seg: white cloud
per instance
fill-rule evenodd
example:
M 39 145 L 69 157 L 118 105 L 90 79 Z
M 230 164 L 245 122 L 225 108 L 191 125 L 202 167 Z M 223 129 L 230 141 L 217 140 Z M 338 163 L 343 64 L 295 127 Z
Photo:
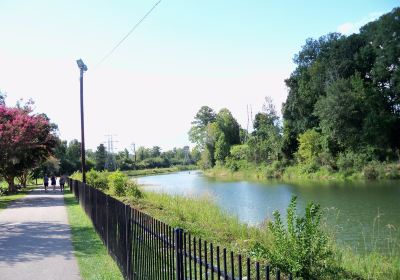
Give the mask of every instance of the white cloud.
M 345 35 L 349 35 L 354 33 L 358 33 L 360 28 L 367 23 L 375 20 L 380 17 L 383 13 L 384 12 L 373 12 L 375 13 L 371 13 L 366 17 L 362 18 L 362 19 L 355 22 L 347 22 L 342 24 L 337 27 L 337 31 Z

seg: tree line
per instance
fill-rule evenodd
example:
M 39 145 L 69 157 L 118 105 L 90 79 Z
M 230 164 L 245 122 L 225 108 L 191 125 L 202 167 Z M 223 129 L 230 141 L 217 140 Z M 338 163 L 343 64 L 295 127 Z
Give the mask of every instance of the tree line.
M 58 126 L 51 122 L 45 114 L 34 113 L 32 107 L 33 101 L 24 102 L 20 101 L 14 106 L 6 106 L 6 95 L 0 92 L 0 179 L 7 182 L 9 192 L 16 192 L 16 182 L 25 187 L 29 178 L 39 178 L 45 175 L 69 175 L 81 169 L 81 143 L 76 139 L 69 142 L 58 138 Z M 86 150 L 86 170 L 111 171 L 169 167 L 179 165 L 193 165 L 198 161 L 200 154 L 196 149 L 192 150 L 187 146 L 164 151 L 158 146 L 147 148 L 142 146 L 130 153 L 128 149 L 115 153 L 107 152 L 104 144 L 100 144 L 95 151 Z
M 359 170 L 372 162 L 393 161 L 399 159 L 400 133 L 400 8 L 396 8 L 378 19 L 361 27 L 359 33 L 347 36 L 337 33 L 331 33 L 316 39 L 308 39 L 298 54 L 293 57 L 297 67 L 285 81 L 288 91 L 287 99 L 282 105 L 282 120 L 278 116 L 271 98 L 267 97 L 262 111 L 256 114 L 253 121 L 253 130 L 249 132 L 241 128 L 228 109 L 223 109 L 217 113 L 207 106 L 203 106 L 196 115 L 189 133 L 190 140 L 195 143 L 201 152 L 200 164 L 204 168 L 210 168 L 218 164 L 225 165 L 234 170 L 239 168 L 243 162 L 273 164 L 278 169 L 285 165 L 301 164 L 305 172 L 313 172 L 322 167 L 335 171 L 352 169 Z
M 163 152 L 159 146 L 148 148 L 141 146 L 131 153 L 126 148 L 116 153 L 112 153 L 108 152 L 104 144 L 100 144 L 95 151 L 91 150 L 86 150 L 86 169 L 91 170 L 104 171 L 102 170 L 114 171 L 119 170 L 124 171 L 131 170 L 155 168 L 163 168 L 180 165 L 195 165 L 199 157 L 199 153 L 194 150 L 190 151 L 189 147 L 175 148 Z M 54 152 L 46 161 L 33 170 L 33 176 L 39 177 L 45 174 L 71 174 L 77 171 L 81 170 L 81 152 L 80 148 L 81 144 L 78 140 L 73 140 L 69 142 L 57 138 L 57 143 L 55 147 Z

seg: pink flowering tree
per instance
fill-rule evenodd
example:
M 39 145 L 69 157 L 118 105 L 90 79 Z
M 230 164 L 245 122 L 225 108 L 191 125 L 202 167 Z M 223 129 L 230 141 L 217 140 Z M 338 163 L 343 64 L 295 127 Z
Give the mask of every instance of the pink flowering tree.
M 15 192 L 16 190 L 14 183 L 14 179 L 20 176 L 28 170 L 34 168 L 40 164 L 52 154 L 56 144 L 56 137 L 54 134 L 56 127 L 50 123 L 48 119 L 45 115 L 37 114 L 33 114 L 29 106 L 13 108 L 6 107 L 4 104 L 0 104 L 0 176 L 4 178 L 8 184 L 9 192 Z

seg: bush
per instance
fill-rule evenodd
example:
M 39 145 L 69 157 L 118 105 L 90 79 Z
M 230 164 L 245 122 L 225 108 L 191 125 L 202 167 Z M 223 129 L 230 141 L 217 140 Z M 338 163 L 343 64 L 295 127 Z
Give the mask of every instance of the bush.
M 334 157 L 328 152 L 321 152 L 316 159 L 317 164 L 322 167 L 326 167 L 327 171 L 328 170 L 334 171 L 337 167 L 337 165 Z
M 319 155 L 322 151 L 322 138 L 321 133 L 318 132 L 314 129 L 310 129 L 299 135 L 298 139 L 299 145 L 297 153 L 298 160 L 302 163 L 309 164 L 314 161 Z
M 337 165 L 339 169 L 341 172 L 345 172 L 352 173 L 356 171 L 361 171 L 362 169 L 365 165 L 367 161 L 367 155 L 363 153 L 356 153 L 349 151 L 348 152 L 339 154 L 337 160 Z
M 272 265 L 287 273 L 291 272 L 305 279 L 319 279 L 328 277 L 334 262 L 334 255 L 333 249 L 327 234 L 322 231 L 320 226 L 321 216 L 320 206 L 313 203 L 309 203 L 305 210 L 305 217 L 298 217 L 296 214 L 297 198 L 293 196 L 287 210 L 287 226 L 284 225 L 279 212 L 275 211 L 273 215 L 275 221 L 271 221 L 268 226 L 273 236 L 273 242 L 271 247 L 266 249 L 266 253 Z
M 108 189 L 109 181 L 108 179 L 109 173 L 108 171 L 104 171 L 100 172 L 93 169 L 86 173 L 87 181 L 87 182 L 89 185 L 101 190 L 106 190 Z
M 372 161 L 366 165 L 363 169 L 362 174 L 363 172 L 363 177 L 368 180 L 374 180 L 379 178 L 381 173 L 383 173 L 382 166 L 378 161 Z
M 400 164 L 387 164 L 384 169 L 384 177 L 387 179 L 400 179 Z
M 246 160 L 248 157 L 249 149 L 248 145 L 244 144 L 242 145 L 233 145 L 230 149 L 230 156 L 235 160 Z
M 136 198 L 143 198 L 143 194 L 138 187 L 137 181 L 131 180 L 127 182 L 125 186 L 125 192 L 126 196 Z
M 269 179 L 278 178 L 282 178 L 284 170 L 285 170 L 286 162 L 281 160 L 282 161 L 274 161 L 270 164 L 266 166 L 265 173 L 266 178 Z
M 120 171 L 115 171 L 108 176 L 109 183 L 110 185 L 110 189 L 112 194 L 118 196 L 124 196 L 125 194 L 126 186 L 128 183 L 128 178 L 125 174 Z
M 1 185 L 1 180 L 0 182 L 0 196 L 3 196 L 8 194 L 8 186 L 4 185 L 5 186 Z
M 82 173 L 78 171 L 76 171 L 68 177 L 70 177 L 70 178 L 78 181 L 82 181 Z
M 310 174 L 314 173 L 318 171 L 320 167 L 318 163 L 314 160 L 305 164 L 301 165 L 301 172 L 305 174 Z

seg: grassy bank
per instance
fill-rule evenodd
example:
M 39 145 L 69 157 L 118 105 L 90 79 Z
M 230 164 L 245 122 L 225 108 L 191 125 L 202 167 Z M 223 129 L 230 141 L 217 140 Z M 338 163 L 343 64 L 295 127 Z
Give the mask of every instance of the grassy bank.
M 72 237 L 72 242 L 75 256 L 77 257 L 80 273 L 83 280 L 106 280 L 123 279 L 123 278 L 116 264 L 108 254 L 106 248 L 95 231 L 91 222 L 73 196 L 69 191 L 66 191 L 64 199 L 67 207 L 68 219 L 71 227 Z
M 269 228 L 265 225 L 254 227 L 241 223 L 234 217 L 222 212 L 218 206 L 214 204 L 210 198 L 205 197 L 197 199 L 193 199 L 149 192 L 145 192 L 144 197 L 139 199 L 126 197 L 120 197 L 120 199 L 130 203 L 133 206 L 174 227 L 180 227 L 197 236 L 231 250 L 265 263 L 269 261 L 264 254 L 265 248 L 270 248 L 274 242 Z M 374 253 L 363 255 L 356 255 L 348 248 L 340 248 L 333 244 L 335 260 L 331 265 L 330 269 L 334 270 L 333 274 L 336 279 L 400 279 L 400 255 L 384 256 Z
M 150 169 L 134 170 L 124 171 L 125 174 L 132 177 L 145 176 L 163 174 L 172 173 L 182 171 L 199 169 L 196 165 L 183 165 L 181 166 L 177 166 L 166 168 L 158 168 Z
M 307 216 L 299 217 L 292 215 L 293 224 L 283 224 L 279 225 L 275 216 L 272 224 L 268 223 L 258 226 L 250 226 L 241 222 L 236 218 L 224 212 L 213 202 L 211 197 L 203 197 L 194 199 L 178 196 L 141 191 L 134 179 L 129 181 L 126 176 L 120 172 L 92 174 L 94 185 L 120 200 L 174 227 L 180 227 L 199 238 L 241 254 L 245 257 L 249 257 L 254 261 L 259 261 L 263 264 L 270 263 L 275 267 L 279 267 L 283 271 L 292 271 L 309 272 L 318 279 L 400 279 L 400 240 L 394 243 L 393 253 L 389 256 L 385 256 L 374 253 L 363 255 L 357 255 L 351 249 L 339 247 L 335 242 L 333 235 L 326 226 L 320 227 L 320 213 L 316 205 L 306 209 Z M 80 179 L 80 174 L 74 174 L 75 179 Z M 294 207 L 291 213 L 298 213 Z M 288 228 L 292 228 L 291 233 Z
M 204 171 L 204 175 L 211 177 L 236 180 L 265 181 L 267 180 L 300 181 L 307 180 L 330 181 L 361 180 L 387 180 L 400 179 L 400 164 L 396 163 L 372 163 L 366 166 L 361 170 L 350 169 L 342 171 L 329 168 L 324 166 L 320 167 L 304 165 L 292 165 L 286 166 L 278 162 L 274 162 L 270 164 L 261 164 L 257 165 L 243 161 L 236 164 L 234 168 L 220 165 Z

